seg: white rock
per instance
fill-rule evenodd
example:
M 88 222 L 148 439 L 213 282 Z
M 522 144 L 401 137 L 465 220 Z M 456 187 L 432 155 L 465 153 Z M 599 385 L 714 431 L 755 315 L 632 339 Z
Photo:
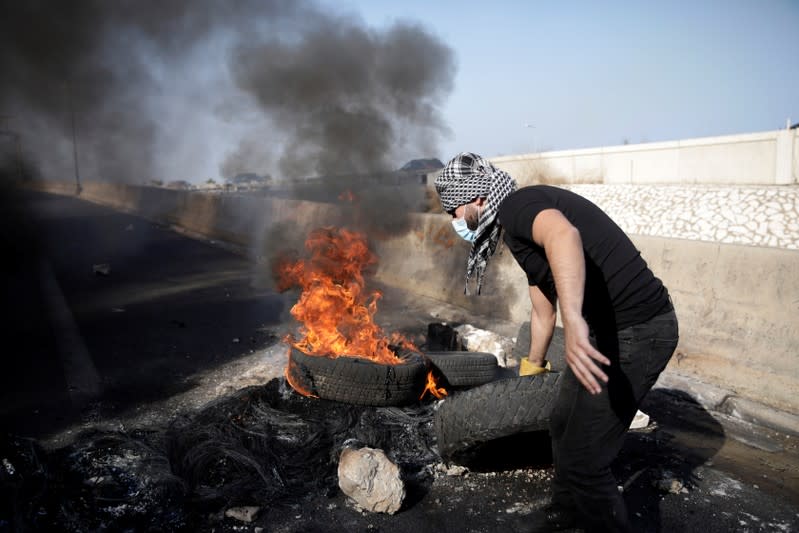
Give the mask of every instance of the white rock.
M 493 354 L 497 360 L 499 366 L 503 367 L 507 367 L 515 362 L 513 358 L 509 357 L 513 350 L 514 343 L 511 339 L 487 330 L 480 329 L 468 324 L 465 324 L 454 328 L 462 342 L 466 350 L 473 352 L 481 352 Z
M 679 494 L 684 492 L 684 484 L 679 480 L 675 478 L 662 478 L 654 483 L 655 487 L 660 491 L 664 493 Z
M 447 476 L 466 476 L 469 472 L 468 468 L 463 466 L 457 465 L 450 465 L 446 470 Z
M 436 466 L 436 470 L 448 476 L 463 476 L 467 475 L 469 471 L 468 468 L 460 465 L 445 465 L 444 463 L 440 463 Z
M 400 509 L 405 496 L 405 488 L 400 476 L 399 467 L 388 459 L 382 450 L 365 447 L 360 449 L 344 448 L 340 456 L 338 469 L 339 487 L 348 496 L 362 509 L 373 512 L 379 512 L 394 514 Z
M 255 517 L 260 510 L 260 507 L 256 506 L 244 506 L 240 507 L 234 507 L 230 508 L 225 511 L 225 516 L 231 518 L 248 523 L 252 522 Z
M 635 415 L 633 420 L 630 426 L 630 429 L 641 429 L 647 427 L 650 421 L 650 417 L 642 411 L 638 410 Z
M 785 230 L 785 226 L 781 221 L 777 220 L 773 220 L 768 223 L 768 231 L 773 235 L 781 237 L 786 235 Z

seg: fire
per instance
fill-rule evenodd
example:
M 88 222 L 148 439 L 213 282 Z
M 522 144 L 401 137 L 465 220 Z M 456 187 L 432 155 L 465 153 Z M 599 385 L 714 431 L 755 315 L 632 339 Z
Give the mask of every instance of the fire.
M 426 385 L 419 398 L 419 401 L 423 399 L 427 392 L 430 392 L 436 399 L 441 399 L 448 395 L 447 391 L 443 387 L 439 387 L 433 374 L 432 370 L 427 373 L 427 381 Z
M 294 363 L 290 356 L 290 347 L 286 355 L 288 363 L 284 370 L 284 377 L 289 385 L 296 391 L 302 395 L 308 397 L 312 397 L 314 398 L 319 397 L 299 383 L 293 378 L 292 373 Z
M 415 350 L 413 344 L 396 334 L 389 339 L 374 322 L 378 302 L 382 295 L 379 291 L 364 291 L 364 271 L 377 265 L 377 256 L 370 251 L 364 234 L 339 228 L 327 227 L 312 231 L 304 244 L 311 257 L 296 261 L 283 261 L 276 266 L 277 285 L 281 291 L 295 286 L 303 289 L 298 301 L 291 309 L 291 315 L 302 324 L 299 330 L 300 338 L 289 335 L 286 340 L 290 345 L 307 354 L 331 357 L 346 356 L 363 357 L 379 363 L 395 365 L 401 362 L 389 345 L 393 344 Z
M 344 202 L 353 203 L 357 201 L 357 197 L 350 190 L 346 190 L 339 194 L 338 198 L 339 200 Z

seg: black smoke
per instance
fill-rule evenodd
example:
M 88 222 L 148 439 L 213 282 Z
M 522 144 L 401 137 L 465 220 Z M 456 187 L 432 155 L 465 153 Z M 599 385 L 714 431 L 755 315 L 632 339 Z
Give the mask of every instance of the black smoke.
M 450 51 L 425 32 L 420 25 L 398 24 L 382 32 L 371 30 L 346 17 L 314 21 L 306 26 L 301 42 L 275 37 L 253 45 L 243 44 L 237 49 L 233 63 L 235 79 L 239 87 L 250 93 L 286 136 L 287 145 L 280 161 L 283 174 L 300 175 L 375 171 L 390 168 L 387 158 L 397 154 L 397 145 L 415 141 L 421 154 L 441 129 L 436 105 L 451 87 L 452 65 Z
M 450 91 L 455 66 L 451 51 L 420 24 L 400 22 L 383 29 L 368 28 L 356 15 L 326 10 L 313 2 L 280 0 L 222 0 L 113 1 L 93 0 L 4 2 L 0 19 L 0 114 L 5 118 L 1 127 L 19 134 L 19 152 L 32 161 L 46 178 L 73 179 L 73 150 L 77 145 L 79 174 L 87 179 L 140 183 L 151 179 L 199 181 L 245 171 L 273 174 L 277 179 L 393 168 L 402 163 L 402 157 L 430 157 L 444 128 L 437 109 Z

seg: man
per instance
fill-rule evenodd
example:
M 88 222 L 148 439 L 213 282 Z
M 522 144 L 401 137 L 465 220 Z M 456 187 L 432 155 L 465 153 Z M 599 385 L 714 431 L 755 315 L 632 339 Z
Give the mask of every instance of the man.
M 551 507 L 532 519 L 544 531 L 580 525 L 590 531 L 630 531 L 625 505 L 610 468 L 638 406 L 672 356 L 678 341 L 677 322 L 668 292 L 660 280 L 655 277 L 629 238 L 602 210 L 584 198 L 563 188 L 540 185 L 518 189 L 510 176 L 476 154 L 462 153 L 451 160 L 434 182 L 443 208 L 453 216 L 453 227 L 464 238 L 472 242 L 466 273 L 467 294 L 471 276 L 476 274 L 479 295 L 488 259 L 494 254 L 502 230 L 504 241 L 527 276 L 532 304 L 530 356 L 520 366 L 520 375 L 532 375 L 550 370 L 545 355 L 552 339 L 558 305 L 564 330 L 566 367 L 550 420 L 555 474 Z

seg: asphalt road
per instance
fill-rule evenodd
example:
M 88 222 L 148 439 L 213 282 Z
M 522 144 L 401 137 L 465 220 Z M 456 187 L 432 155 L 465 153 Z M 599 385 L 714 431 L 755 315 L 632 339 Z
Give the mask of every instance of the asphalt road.
M 229 379 L 256 360 L 279 367 L 278 340 L 291 327 L 286 315 L 291 298 L 270 291 L 264 267 L 217 244 L 192 239 L 142 219 L 72 198 L 29 192 L 5 192 L 0 212 L 5 278 L 0 414 L 3 431 L 53 446 L 66 442 L 53 437 L 110 420 L 143 420 L 142 411 L 161 411 L 161 421 L 173 414 L 162 407 L 177 398 L 201 391 L 186 408 L 198 408 L 209 395 L 218 381 L 253 385 Z M 632 432 L 615 468 L 636 527 L 643 531 L 795 531 L 799 529 L 796 439 L 717 418 L 680 391 L 661 390 L 651 393 L 644 406 L 654 421 L 648 429 Z M 341 494 L 309 494 L 292 504 L 262 510 L 255 522 L 244 525 L 215 512 L 195 523 L 196 530 L 331 531 L 525 531 L 528 513 L 546 502 L 551 471 L 545 448 L 520 440 L 491 451 L 468 472 L 435 467 L 430 473 L 424 487 L 400 513 L 390 516 L 360 512 Z M 384 323 L 422 339 L 430 320 L 468 320 L 442 304 L 418 299 L 400 302 L 395 293 L 382 299 Z M 10 524 L 0 516 L 0 531 Z
M 2 227 L 5 246 L 4 342 L 0 413 L 6 428 L 36 437 L 45 437 L 91 413 L 92 417 L 114 416 L 145 402 L 161 399 L 191 388 L 195 374 L 251 353 L 276 341 L 271 327 L 280 323 L 284 313 L 284 299 L 257 284 L 265 276 L 245 258 L 204 242 L 185 237 L 142 219 L 72 198 L 25 191 L 5 194 Z

